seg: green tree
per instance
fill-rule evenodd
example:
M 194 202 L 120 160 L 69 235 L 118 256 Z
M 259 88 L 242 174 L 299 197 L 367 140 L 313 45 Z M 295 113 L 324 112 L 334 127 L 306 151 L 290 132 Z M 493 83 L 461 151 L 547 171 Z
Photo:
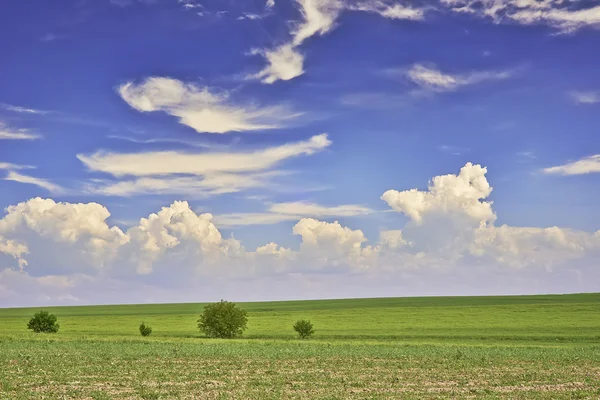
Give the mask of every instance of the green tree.
M 142 322 L 139 327 L 140 334 L 145 337 L 150 335 L 152 332 L 152 328 L 144 323 L 145 322 Z
M 306 320 L 299 320 L 294 324 L 293 328 L 298 334 L 300 338 L 301 339 L 305 339 L 311 336 L 315 333 L 313 326 L 311 322 Z
M 59 328 L 59 324 L 57 322 L 57 318 L 54 314 L 50 314 L 46 311 L 38 311 L 29 321 L 27 327 L 29 329 L 36 333 L 54 333 L 58 332 Z
M 198 328 L 208 336 L 218 338 L 233 338 L 241 335 L 246 328 L 247 322 L 247 312 L 236 307 L 235 303 L 233 303 L 222 300 L 220 302 L 211 304 L 205 306 L 203 312 L 198 321 Z

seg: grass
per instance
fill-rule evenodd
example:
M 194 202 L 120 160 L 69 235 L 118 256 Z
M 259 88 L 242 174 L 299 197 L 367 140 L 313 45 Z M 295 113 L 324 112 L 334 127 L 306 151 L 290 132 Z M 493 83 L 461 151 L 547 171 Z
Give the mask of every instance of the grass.
M 600 397 L 600 294 L 576 295 L 543 296 L 412 298 L 364 299 L 255 303 L 238 304 L 248 311 L 249 327 L 243 339 L 230 341 L 204 339 L 197 330 L 196 323 L 203 304 L 133 305 L 43 308 L 57 315 L 61 328 L 57 335 L 30 334 L 25 328 L 28 319 L 37 309 L 0 309 L 0 399 L 75 398 L 100 399 L 190 399 L 363 398 L 509 398 L 596 399 Z M 317 330 L 313 340 L 296 340 L 292 325 L 298 319 L 310 319 Z M 142 320 L 155 330 L 150 338 L 142 338 L 137 329 Z

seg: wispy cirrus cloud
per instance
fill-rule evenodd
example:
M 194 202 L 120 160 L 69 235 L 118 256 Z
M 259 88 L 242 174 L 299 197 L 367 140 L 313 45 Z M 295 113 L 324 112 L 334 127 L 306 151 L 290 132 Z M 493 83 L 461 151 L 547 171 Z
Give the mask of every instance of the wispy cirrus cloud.
M 514 75 L 514 70 L 492 71 L 473 71 L 466 73 L 453 73 L 443 72 L 434 65 L 429 65 L 417 63 L 408 68 L 395 68 L 384 71 L 385 74 L 391 77 L 403 77 L 407 79 L 425 90 L 435 92 L 445 92 L 454 91 L 466 86 L 473 85 L 489 81 L 495 81 L 508 79 Z
M 238 192 L 250 189 L 264 188 L 272 184 L 275 178 L 290 174 L 286 171 L 267 171 L 256 173 L 217 173 L 200 176 L 146 177 L 130 180 L 117 181 L 95 180 L 85 185 L 84 192 L 91 194 L 98 194 L 108 196 L 130 197 L 140 195 L 184 195 L 191 198 L 204 198 L 219 195 Z
M 566 175 L 564 176 L 573 175 L 581 175 L 593 173 L 600 173 L 600 154 L 596 154 L 591 156 L 585 157 L 575 161 L 564 164 L 546 168 L 542 170 L 543 173 L 547 174 Z
M 34 140 L 42 138 L 40 135 L 32 133 L 27 129 L 22 128 L 16 129 L 10 127 L 0 121 L 0 140 Z
M 326 134 L 314 136 L 308 140 L 268 147 L 252 151 L 217 151 L 198 153 L 175 151 L 168 151 L 133 153 L 113 153 L 100 151 L 90 155 L 76 155 L 90 171 L 106 173 L 120 180 L 94 180 L 86 186 L 85 192 L 117 196 L 129 196 L 145 194 L 183 194 L 194 197 L 204 197 L 247 190 L 253 188 L 262 188 L 272 185 L 275 179 L 289 174 L 289 172 L 273 169 L 288 159 L 300 156 L 309 156 L 326 149 L 331 143 Z M 125 177 L 133 177 L 133 179 L 121 179 Z
M 593 104 L 600 103 L 600 91 L 574 91 L 570 93 L 570 97 L 578 104 Z
M 593 2 L 554 0 L 441 0 L 442 4 L 454 12 L 470 14 L 480 17 L 492 19 L 495 23 L 512 22 L 524 25 L 547 25 L 557 29 L 563 33 L 571 33 L 585 27 L 597 26 L 600 22 L 600 6 Z
M 237 138 L 232 140 L 230 144 L 219 144 L 200 141 L 180 139 L 175 138 L 161 137 L 151 138 L 147 139 L 127 136 L 115 135 L 110 135 L 106 138 L 117 140 L 127 141 L 128 142 L 142 144 L 181 144 L 187 146 L 214 150 L 230 148 L 233 144 L 239 141 Z
M 8 111 L 20 113 L 33 114 L 45 115 L 50 113 L 50 111 L 36 109 L 18 106 L 7 104 L 0 104 L 0 108 L 1 108 Z
M 457 146 L 449 145 L 440 145 L 439 147 L 438 145 L 438 150 L 444 153 L 455 156 L 459 156 L 464 154 L 470 151 L 470 148 Z
M 4 179 L 4 180 L 18 182 L 18 183 L 29 184 L 37 186 L 42 188 L 54 194 L 61 194 L 65 192 L 64 188 L 46 179 L 38 178 L 26 175 L 21 174 L 14 171 L 10 171 Z
M 296 201 L 298 202 L 274 203 L 269 206 L 267 212 L 259 213 L 237 213 L 217 215 L 214 219 L 216 225 L 221 226 L 229 227 L 253 225 L 269 225 L 287 221 L 298 221 L 303 218 L 307 217 L 324 218 L 357 216 L 369 214 L 373 212 L 370 208 L 355 204 L 332 206 L 325 206 L 310 202 Z
M 343 3 L 338 0 L 296 0 L 302 19 L 291 32 L 292 37 L 290 41 L 272 49 L 253 49 L 250 54 L 263 56 L 268 64 L 258 73 L 248 75 L 247 79 L 259 79 L 264 83 L 271 84 L 279 80 L 288 81 L 303 74 L 304 55 L 297 49 L 303 42 L 314 35 L 324 35 L 334 28 L 336 20 L 343 8 Z
M 416 20 L 420 20 L 424 19 L 425 9 L 419 8 L 415 8 L 398 3 L 392 4 L 389 2 L 378 0 L 359 1 L 357 4 L 347 6 L 351 10 L 360 11 L 379 14 L 380 16 L 391 19 Z
M 262 107 L 234 103 L 228 91 L 219 91 L 206 87 L 202 87 L 192 83 L 185 83 L 176 79 L 163 77 L 151 77 L 140 83 L 128 82 L 118 87 L 118 93 L 131 107 L 141 112 L 155 112 L 160 111 L 179 118 L 180 123 L 189 126 L 198 132 L 217 133 L 252 131 L 280 128 L 285 125 L 286 121 L 299 117 L 302 113 L 294 112 L 282 105 Z
M 26 165 L 22 165 L 4 162 L 0 162 L 0 170 L 14 170 L 31 169 L 35 169 L 35 167 L 34 166 Z
M 268 169 L 287 159 L 303 155 L 311 155 L 325 149 L 330 146 L 331 142 L 326 134 L 320 134 L 312 137 L 308 140 L 270 147 L 254 151 L 194 153 L 175 151 L 169 151 L 134 153 L 116 153 L 100 151 L 91 155 L 77 154 L 78 159 L 92 171 L 107 173 L 117 177 L 128 176 L 149 176 L 156 175 L 163 176 L 175 174 L 205 175 L 211 173 L 233 173 L 258 171 Z

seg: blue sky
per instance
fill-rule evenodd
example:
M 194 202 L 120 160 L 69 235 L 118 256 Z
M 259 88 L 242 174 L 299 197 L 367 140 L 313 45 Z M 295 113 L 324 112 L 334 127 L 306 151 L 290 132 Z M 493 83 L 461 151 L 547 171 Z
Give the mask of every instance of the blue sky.
M 324 0 L 222 2 L 182 0 L 63 0 L 50 3 L 31 0 L 0 5 L 0 177 L 0 203 L 6 210 L 0 222 L 0 305 L 212 300 L 227 296 L 238 300 L 296 298 L 599 291 L 600 217 L 596 206 L 600 195 L 600 85 L 598 43 L 600 36 L 600 6 L 591 1 L 528 0 L 419 2 Z

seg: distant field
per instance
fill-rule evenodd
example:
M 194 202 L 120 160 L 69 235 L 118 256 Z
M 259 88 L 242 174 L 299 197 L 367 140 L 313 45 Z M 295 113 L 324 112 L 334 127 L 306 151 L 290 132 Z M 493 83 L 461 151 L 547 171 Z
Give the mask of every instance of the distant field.
M 0 309 L 0 399 L 69 398 L 107 399 L 236 398 L 415 398 L 542 398 L 547 399 L 600 398 L 600 294 L 550 296 L 401 298 L 239 303 L 249 314 L 249 328 L 243 339 L 228 341 L 204 339 L 195 326 L 203 304 L 134 305 L 43 308 L 58 315 L 61 330 L 56 335 L 37 335 L 26 331 L 27 320 L 37 309 Z M 313 340 L 301 342 L 295 338 L 291 326 L 297 319 L 311 319 L 317 332 Z M 143 320 L 155 329 L 150 339 L 140 337 L 137 327 Z

